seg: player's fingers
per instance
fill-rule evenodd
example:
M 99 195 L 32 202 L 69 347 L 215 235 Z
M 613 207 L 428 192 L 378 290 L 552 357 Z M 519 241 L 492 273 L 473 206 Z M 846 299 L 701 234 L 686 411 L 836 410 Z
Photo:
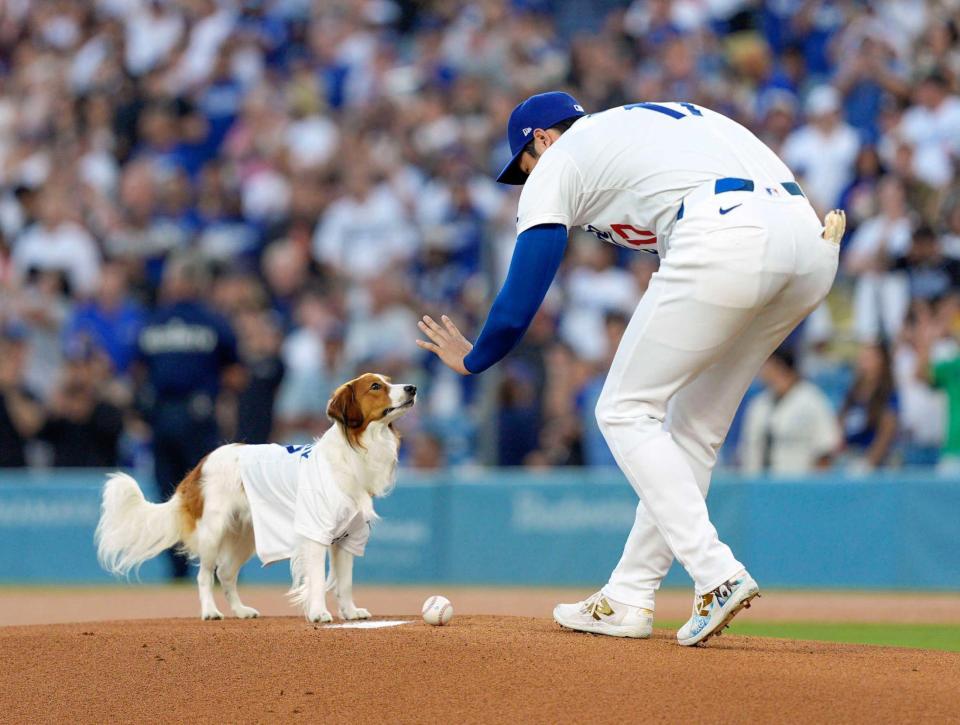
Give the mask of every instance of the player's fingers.
M 444 337 L 421 320 L 418 324 L 419 329 L 435 343 L 440 344 L 444 343 Z
M 456 338 L 461 338 L 463 337 L 456 325 L 446 315 L 442 315 L 441 319 L 445 327 L 449 334 Z
M 417 339 L 416 344 L 423 349 L 425 349 L 439 355 L 440 354 L 440 350 L 435 344 L 424 341 Z
M 445 337 L 445 332 L 441 326 L 432 318 L 428 315 L 424 315 L 423 320 L 429 327 L 435 333 L 441 336 L 441 337 Z

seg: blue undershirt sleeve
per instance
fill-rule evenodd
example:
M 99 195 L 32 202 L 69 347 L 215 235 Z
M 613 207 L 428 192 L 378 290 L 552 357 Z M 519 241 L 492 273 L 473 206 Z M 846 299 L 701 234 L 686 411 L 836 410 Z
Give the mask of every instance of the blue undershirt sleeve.
M 506 280 L 492 306 L 482 330 L 472 350 L 464 359 L 464 365 L 470 373 L 480 373 L 499 361 L 513 349 L 523 336 L 543 301 L 561 263 L 567 243 L 567 228 L 561 224 L 542 224 L 527 229 L 518 236 Z

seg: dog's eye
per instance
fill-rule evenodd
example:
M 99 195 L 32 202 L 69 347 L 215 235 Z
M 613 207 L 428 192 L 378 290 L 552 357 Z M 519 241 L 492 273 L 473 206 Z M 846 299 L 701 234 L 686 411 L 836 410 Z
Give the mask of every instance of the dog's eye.
M 377 383 L 373 383 L 370 389 L 373 391 L 379 390 L 382 388 L 381 384 Z

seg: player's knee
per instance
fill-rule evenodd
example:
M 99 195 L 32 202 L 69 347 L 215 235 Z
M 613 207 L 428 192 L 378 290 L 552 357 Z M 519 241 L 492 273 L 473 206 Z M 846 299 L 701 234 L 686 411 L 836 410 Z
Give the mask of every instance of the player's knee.
M 613 430 L 627 426 L 637 433 L 639 429 L 655 430 L 662 428 L 663 415 L 658 413 L 654 406 L 636 401 L 619 400 L 616 396 L 601 395 L 595 408 L 595 416 L 601 433 L 607 438 Z
M 610 426 L 613 422 L 613 407 L 606 398 L 602 397 L 597 402 L 595 409 L 595 417 L 600 430 L 605 435 Z

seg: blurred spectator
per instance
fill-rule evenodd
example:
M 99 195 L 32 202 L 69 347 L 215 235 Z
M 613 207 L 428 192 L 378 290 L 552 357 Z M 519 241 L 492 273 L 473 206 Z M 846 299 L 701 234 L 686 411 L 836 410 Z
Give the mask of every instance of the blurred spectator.
M 410 363 L 418 351 L 410 329 L 416 329 L 417 315 L 410 306 L 404 279 L 386 272 L 382 277 L 370 280 L 364 285 L 362 297 L 357 296 L 357 303 L 350 316 L 345 345 L 346 363 L 356 369 L 373 364 L 381 369 L 401 369 Z
M 103 265 L 96 295 L 90 300 L 77 306 L 66 323 L 63 335 L 64 345 L 69 348 L 88 341 L 108 356 L 116 373 L 121 376 L 126 373 L 136 353 L 137 339 L 145 318 L 145 313 L 141 306 L 131 299 L 126 267 L 119 262 L 109 261 Z
M 839 412 L 840 424 L 843 430 L 845 451 L 850 456 L 853 467 L 860 470 L 869 470 L 885 464 L 893 448 L 898 429 L 899 401 L 894 385 L 890 355 L 887 346 L 881 343 L 866 343 L 861 346 L 858 354 L 854 380 Z
M 878 187 L 879 210 L 876 215 L 862 223 L 850 241 L 844 262 L 845 271 L 856 278 L 854 297 L 854 329 L 858 339 L 865 341 L 877 340 L 882 336 L 893 340 L 899 331 L 909 304 L 909 285 L 903 274 L 892 269 L 896 258 L 905 256 L 909 250 L 911 235 L 911 225 L 905 204 L 903 185 L 896 177 L 885 177 Z
M 497 430 L 498 436 L 497 464 L 503 466 L 518 466 L 527 461 L 527 456 L 538 448 L 541 413 L 537 404 L 536 390 L 528 373 L 522 367 L 507 365 L 498 389 L 499 406 Z
M 318 288 L 304 290 L 295 307 L 295 327 L 283 343 L 281 355 L 285 373 L 276 404 L 276 415 L 283 439 L 292 439 L 296 442 L 307 441 L 325 429 L 327 402 L 336 385 L 346 377 L 341 364 L 343 346 L 342 331 L 332 304 Z
M 408 463 L 412 469 L 427 471 L 442 469 L 446 466 L 443 443 L 441 438 L 431 433 L 423 431 L 416 434 L 407 444 L 411 450 Z
M 941 326 L 937 325 L 937 332 L 932 338 L 930 331 L 935 324 L 935 308 L 927 303 L 914 303 L 894 352 L 893 372 L 900 403 L 900 425 L 904 465 L 933 465 L 938 462 L 947 426 L 946 398 L 943 393 L 930 385 L 927 374 L 929 359 L 940 360 L 951 356 L 957 352 L 957 345 L 944 335 Z
M 823 392 L 799 375 L 793 355 L 785 350 L 777 350 L 763 365 L 759 374 L 766 387 L 764 392 L 752 398 L 746 410 L 740 441 L 740 456 L 742 471 L 752 474 L 762 473 L 802 475 L 829 466 L 842 441 L 842 437 L 835 413 Z
M 852 178 L 854 165 L 861 142 L 859 135 L 854 128 L 844 122 L 841 111 L 839 94 L 834 87 L 820 86 L 811 91 L 803 107 L 808 123 L 795 131 L 785 141 L 782 152 L 784 160 L 798 176 L 811 203 L 822 212 L 836 206 L 843 191 Z
M 932 302 L 938 301 L 954 291 L 960 290 L 960 260 L 950 259 L 944 256 L 939 239 L 930 226 L 920 226 L 913 233 L 910 247 L 905 255 L 897 256 L 893 261 L 892 268 L 906 272 L 909 298 L 915 301 Z
M 58 271 L 64 274 L 73 292 L 80 296 L 92 294 L 95 290 L 99 276 L 100 256 L 94 239 L 85 228 L 76 221 L 62 191 L 52 187 L 46 190 L 40 201 L 38 221 L 26 229 L 14 240 L 12 260 L 15 269 L 23 279 L 32 271 Z
M 944 217 L 944 235 L 942 238 L 942 246 L 945 254 L 952 259 L 960 259 L 960 193 L 955 192 L 954 197 L 945 204 Z
M 140 397 L 153 433 L 155 478 L 161 500 L 166 500 L 186 473 L 221 442 L 215 406 L 224 381 L 233 389 L 241 388 L 243 374 L 239 367 L 236 339 L 230 326 L 202 302 L 199 296 L 209 281 L 204 268 L 196 259 L 177 257 L 167 261 L 160 293 L 161 305 L 147 320 L 138 338 L 138 360 L 143 368 Z M 179 554 L 172 554 L 174 577 L 184 577 L 187 573 L 186 560 Z
M 331 204 L 316 231 L 313 244 L 316 259 L 338 273 L 347 277 L 362 280 L 381 276 L 403 265 L 414 253 L 416 241 L 405 210 L 394 192 L 385 184 L 375 182 L 373 171 L 361 162 L 347 168 L 344 181 L 345 195 Z
M 278 390 L 284 377 L 284 366 L 280 357 L 281 333 L 276 320 L 268 313 L 260 311 L 249 311 L 238 316 L 236 320 L 239 337 L 240 358 L 247 371 L 247 386 L 238 394 L 237 407 L 236 439 L 248 443 L 266 443 L 270 441 L 274 425 L 274 405 Z
M 885 172 L 875 145 L 862 146 L 854 163 L 853 178 L 841 194 L 839 206 L 846 211 L 848 235 L 852 235 L 861 223 L 875 215 L 878 208 L 877 187 Z
M 564 340 L 582 357 L 589 360 L 600 360 L 607 352 L 607 341 L 604 335 L 604 315 L 608 312 L 618 312 L 625 315 L 633 314 L 640 297 L 635 278 L 626 270 L 616 266 L 617 247 L 588 237 L 581 237 L 575 252 L 575 263 L 568 275 L 566 282 L 568 299 L 566 312 L 561 323 L 561 333 Z
M 271 301 L 271 305 L 280 317 L 284 331 L 290 329 L 293 323 L 294 309 L 298 295 L 304 288 L 310 276 L 309 257 L 304 248 L 300 247 L 291 239 L 282 239 L 271 244 L 264 252 L 261 262 L 263 275 Z
M 24 380 L 24 371 L 29 351 L 26 341 L 26 332 L 20 327 L 9 324 L 0 329 L 0 467 L 23 467 L 27 465 L 26 443 L 40 430 L 44 420 L 44 412 L 39 402 L 26 386 Z
M 909 88 L 903 76 L 904 67 L 898 61 L 895 48 L 891 47 L 883 33 L 877 32 L 856 32 L 864 30 L 860 28 L 848 30 L 849 37 L 843 38 L 838 55 L 840 63 L 834 83 L 844 98 L 844 105 L 848 120 L 868 141 L 875 142 L 879 133 L 877 120 L 885 94 L 899 98 L 906 96 Z
M 896 133 L 899 138 L 914 147 L 913 160 L 913 170 L 920 179 L 932 186 L 941 187 L 949 183 L 954 175 L 953 160 L 960 156 L 960 98 L 951 92 L 950 84 L 942 69 L 934 69 L 923 76 L 915 90 L 915 105 L 905 111 Z
M 62 327 L 69 314 L 70 298 L 66 293 L 64 274 L 57 270 L 34 270 L 24 282 L 19 295 L 13 298 L 14 303 L 12 307 L 13 317 L 23 323 L 29 339 L 30 354 L 25 374 L 27 383 L 33 391 L 43 399 L 47 399 L 57 379 L 63 360 Z
M 595 409 L 613 356 L 619 345 L 629 320 L 628 316 L 621 313 L 611 312 L 606 315 L 604 322 L 604 331 L 606 339 L 605 358 L 595 366 L 589 379 L 578 394 L 578 403 L 579 415 L 583 431 L 584 464 L 592 466 L 616 466 L 616 462 L 597 424 Z
M 916 333 L 916 373 L 919 379 L 944 392 L 946 399 L 947 414 L 946 419 L 947 424 L 943 439 L 940 469 L 954 476 L 960 471 L 960 354 L 955 341 L 947 333 L 947 323 L 957 312 L 955 304 L 947 304 L 941 311 L 940 315 L 919 318 Z M 944 350 L 944 342 L 951 343 Z
M 118 463 L 118 445 L 123 427 L 122 413 L 120 409 L 103 398 L 97 387 L 97 382 L 91 370 L 93 349 L 78 352 L 78 357 L 68 362 L 63 372 L 63 377 L 53 392 L 45 422 L 38 434 L 40 439 L 50 444 L 53 453 L 52 462 L 55 467 L 116 467 Z

